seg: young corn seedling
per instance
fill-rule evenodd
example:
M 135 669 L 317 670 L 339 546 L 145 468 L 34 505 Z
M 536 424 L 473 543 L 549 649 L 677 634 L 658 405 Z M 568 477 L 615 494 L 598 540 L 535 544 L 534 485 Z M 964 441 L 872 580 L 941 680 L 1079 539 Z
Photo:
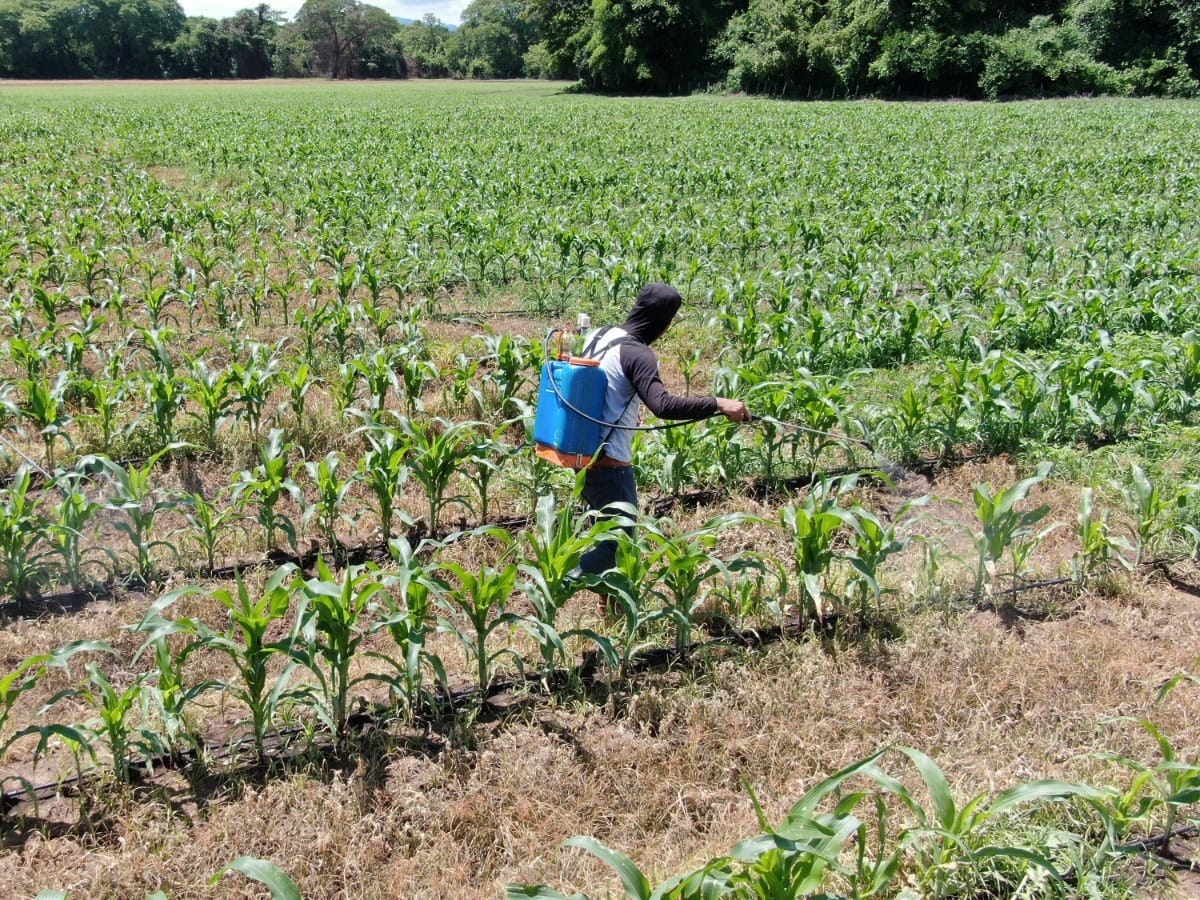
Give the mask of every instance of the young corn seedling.
M 970 533 L 976 548 L 977 561 L 973 596 L 977 599 L 991 593 L 999 573 L 999 566 L 1006 552 L 1014 556 L 1014 578 L 1021 575 L 1029 552 L 1050 529 L 1035 534 L 1031 529 L 1049 513 L 1050 507 L 1046 504 L 1031 510 L 1020 511 L 1016 507 L 1023 502 L 1032 488 L 1045 480 L 1052 467 L 1052 463 L 1044 462 L 1038 466 L 1035 474 L 992 495 L 989 485 L 976 485 L 973 496 L 980 531 Z
M 287 495 L 300 502 L 303 493 L 290 476 L 287 456 L 290 446 L 284 443 L 282 429 L 274 428 L 269 432 L 267 440 L 260 448 L 260 463 L 251 471 L 242 471 L 233 486 L 232 497 L 239 506 L 250 503 L 254 506 L 256 520 L 262 529 L 265 549 L 269 552 L 274 548 L 276 532 L 282 533 L 294 551 L 297 545 L 297 532 L 294 522 L 279 510 L 279 503 Z
M 338 451 L 332 450 L 321 460 L 304 462 L 304 468 L 316 492 L 315 499 L 310 503 L 306 503 L 303 516 L 305 522 L 315 518 L 322 538 L 330 553 L 337 557 L 345 556 L 337 533 L 338 523 L 344 523 L 353 528 L 357 520 L 345 511 L 347 498 L 357 479 L 356 473 L 352 472 L 345 478 L 340 477 L 342 458 Z
M 0 765 L 4 762 L 9 750 L 17 741 L 36 735 L 39 739 L 33 758 L 38 758 L 47 747 L 51 738 L 58 737 L 72 747 L 85 749 L 94 758 L 94 752 L 82 732 L 73 726 L 52 722 L 26 726 L 11 732 L 7 726 L 13 708 L 21 696 L 35 689 L 49 668 L 67 669 L 70 658 L 79 652 L 111 652 L 107 645 L 98 642 L 84 641 L 70 644 L 51 653 L 37 654 L 25 659 L 12 670 L 0 677 Z M 33 786 L 22 776 L 2 776 L 0 786 L 12 779 L 33 796 Z
M 1135 547 L 1134 568 L 1139 567 L 1146 563 L 1150 552 L 1157 547 L 1164 535 L 1169 534 L 1175 525 L 1176 511 L 1186 507 L 1190 498 L 1197 490 L 1193 484 L 1180 487 L 1173 496 L 1167 495 L 1159 486 L 1151 481 L 1139 465 L 1131 464 L 1131 486 L 1120 485 L 1122 491 L 1132 507 L 1133 517 L 1130 527 Z
M 114 683 L 95 663 L 88 663 L 85 668 L 88 684 L 82 688 L 70 691 L 68 695 L 84 701 L 96 711 L 96 718 L 83 727 L 93 747 L 98 744 L 107 746 L 111 760 L 112 773 L 119 782 L 125 783 L 131 780 L 134 764 L 139 756 L 147 762 L 163 752 L 164 746 L 161 737 L 145 723 L 139 724 L 134 721 L 135 714 L 142 705 L 144 686 L 150 676 L 144 672 Z
M 481 703 L 486 697 L 491 684 L 496 661 L 506 655 L 511 655 L 519 665 L 520 659 L 511 648 L 492 649 L 489 643 L 496 632 L 519 623 L 519 616 L 506 610 L 517 576 L 517 567 L 509 563 L 500 567 L 483 566 L 476 574 L 455 563 L 445 563 L 443 567 L 458 582 L 437 597 L 437 601 L 447 614 L 438 618 L 439 630 L 453 634 L 463 646 L 469 661 L 475 661 Z M 489 528 L 488 533 L 504 543 L 509 540 L 507 533 Z M 466 620 L 467 628 L 458 622 L 460 616 Z
M 406 463 L 407 446 L 400 430 L 372 424 L 360 430 L 370 446 L 359 463 L 359 476 L 374 497 L 379 520 L 379 531 L 385 544 L 391 539 L 394 522 L 398 517 L 403 525 L 411 525 L 411 521 L 403 509 L 397 507 L 397 497 L 409 477 L 409 469 Z
M 197 492 L 189 492 L 181 496 L 179 505 L 189 526 L 183 537 L 183 543 L 188 546 L 196 546 L 204 561 L 203 573 L 210 575 L 216 570 L 219 550 L 223 541 L 234 532 L 247 533 L 244 517 L 239 508 L 235 506 L 221 508 Z
M 1189 807 L 1200 802 L 1200 761 L 1180 759 L 1176 749 L 1153 723 L 1144 719 L 1139 724 L 1152 736 L 1159 747 L 1162 759 L 1152 766 L 1118 754 L 1105 754 L 1101 757 L 1130 770 L 1134 774 L 1126 790 L 1116 792 L 1110 799 L 1106 810 L 1118 839 L 1126 838 L 1134 831 L 1162 834 L 1158 842 L 1159 853 L 1167 853 L 1171 841 L 1176 837 L 1177 822 Z
M 104 507 L 90 498 L 79 488 L 84 476 L 77 472 L 58 474 L 54 483 L 61 500 L 52 507 L 53 517 L 47 523 L 46 538 L 50 551 L 61 560 L 63 575 L 73 590 L 79 590 L 89 580 L 85 572 L 91 558 L 98 556 L 106 559 L 110 566 L 100 563 L 102 575 L 106 577 L 117 567 L 117 558 L 113 549 L 102 546 L 84 547 L 83 538 L 92 518 Z
M 523 451 L 521 447 L 509 443 L 502 438 L 503 433 L 514 423 L 509 420 L 492 429 L 480 424 L 474 440 L 464 450 L 463 464 L 460 469 L 461 476 L 473 486 L 478 500 L 473 509 L 480 525 L 488 524 L 490 490 L 493 480 L 507 461 Z
M 125 380 L 115 380 L 109 377 L 84 379 L 81 384 L 85 401 L 91 411 L 80 415 L 81 424 L 85 424 L 98 434 L 90 440 L 101 454 L 110 454 L 116 440 L 123 437 L 132 428 L 133 422 L 125 426 L 120 426 L 121 412 L 125 407 L 130 382 Z
M 634 655 L 644 646 L 641 640 L 649 627 L 668 614 L 654 602 L 659 599 L 655 591 L 657 574 L 653 565 L 653 545 L 645 538 L 642 527 L 631 529 L 636 512 L 623 504 L 614 504 L 620 515 L 609 520 L 616 543 L 615 563 L 612 569 L 598 576 L 586 575 L 580 579 L 580 586 L 594 590 L 604 598 L 611 617 L 615 615 L 618 634 L 613 638 L 585 629 L 578 630 L 578 634 L 594 642 L 609 667 L 624 676 L 629 673 Z
M 851 547 L 846 559 L 850 567 L 847 587 L 850 598 L 860 617 L 866 618 L 872 611 L 877 617 L 881 611 L 881 601 L 884 590 L 880 582 L 880 574 L 888 559 L 904 550 L 909 541 L 900 532 L 912 510 L 929 502 L 929 497 L 925 496 L 905 503 L 892 519 L 886 520 L 861 505 L 852 508 L 853 525 L 850 535 Z
M 83 469 L 93 465 L 100 468 L 113 490 L 113 496 L 104 505 L 105 509 L 123 512 L 125 518 L 115 521 L 114 526 L 128 538 L 134 557 L 133 577 L 145 583 L 151 581 L 157 570 L 154 554 L 156 550 L 167 550 L 178 559 L 178 550 L 169 537 L 155 538 L 155 523 L 159 513 L 175 508 L 181 501 L 179 497 L 167 495 L 161 489 L 150 486 L 153 472 L 160 457 L 184 445 L 172 444 L 163 448 L 153 455 L 141 466 L 132 463 L 122 466 L 105 457 L 87 457 L 79 463 Z
M 367 634 L 362 621 L 373 597 L 384 590 L 377 572 L 355 566 L 346 568 L 338 579 L 322 558 L 318 558 L 316 577 L 297 583 L 300 600 L 296 610 L 297 624 L 288 650 L 291 659 L 311 672 L 317 679 L 316 691 L 306 691 L 305 702 L 339 745 L 346 737 L 349 714 L 350 690 L 363 679 L 354 677 L 351 671 L 354 659 Z
M 44 459 L 46 468 L 53 469 L 56 464 L 55 445 L 59 438 L 67 440 L 67 428 L 73 420 L 68 410 L 65 398 L 68 390 L 74 383 L 69 372 L 61 371 L 50 384 L 41 376 L 24 381 L 25 402 L 18 407 L 21 417 L 37 429 L 44 445 Z
M 897 842 L 912 857 L 920 896 L 957 896 L 964 892 L 989 891 L 1002 882 L 997 867 L 1006 863 L 1025 869 L 1035 867 L 1060 884 L 1062 880 L 1052 861 L 1053 846 L 1033 843 L 997 844 L 992 825 L 1020 806 L 1077 799 L 1090 805 L 1107 800 L 1108 791 L 1056 780 L 1042 780 L 1021 784 L 992 796 L 981 794 L 959 806 L 943 773 L 929 756 L 912 748 L 898 747 L 919 771 L 931 804 L 928 809 L 900 781 L 873 768 L 870 774 L 877 784 L 904 804 L 917 823 L 901 832 Z
M 747 516 L 729 515 L 711 521 L 701 528 L 682 535 L 668 536 L 661 529 L 661 523 L 647 523 L 638 527 L 646 529 L 646 537 L 653 548 L 652 558 L 657 567 L 657 583 L 652 592 L 662 601 L 662 616 L 671 621 L 675 630 L 675 651 L 682 656 L 690 645 L 696 614 L 705 601 L 700 591 L 705 582 L 717 575 L 728 581 L 731 571 L 751 565 L 750 559 L 740 559 L 726 565 L 715 553 L 718 534 L 725 527 L 748 520 Z
M 1072 556 L 1072 579 L 1080 587 L 1096 574 L 1109 566 L 1114 560 L 1128 570 L 1134 565 L 1121 551 L 1131 550 L 1129 542 L 1121 536 L 1112 534 L 1107 511 L 1099 514 L 1095 508 L 1093 487 L 1086 487 L 1081 490 L 1080 504 L 1076 517 L 1076 532 L 1081 548 Z
M 186 751 L 200 749 L 201 738 L 191 721 L 189 714 L 194 703 L 206 692 L 215 687 L 215 682 L 205 681 L 190 683 L 185 670 L 192 653 L 203 645 L 200 641 L 190 640 L 178 650 L 172 648 L 168 635 L 161 635 L 150 640 L 139 650 L 134 662 L 148 646 L 152 649 L 155 667 L 142 687 L 143 709 L 152 708 L 158 720 L 158 734 L 165 752 L 177 759 Z
M 256 758 L 260 763 L 266 760 L 266 737 L 278 718 L 284 703 L 295 697 L 287 685 L 297 664 L 290 656 L 292 635 L 274 642 L 267 637 L 282 626 L 291 608 L 292 586 L 297 570 L 290 564 L 278 568 L 268 577 L 259 596 L 252 596 L 240 574 L 236 575 L 236 590 L 216 589 L 210 594 L 228 614 L 229 626 L 223 631 L 216 631 L 199 620 L 187 618 L 168 620 L 162 614 L 179 598 L 203 592 L 198 587 L 186 587 L 166 594 L 155 602 L 136 630 L 149 634 L 150 641 L 176 633 L 193 635 L 201 648 L 225 654 L 238 672 L 236 681 L 215 681 L 215 687 L 245 706 L 248 712 Z M 287 660 L 277 672 L 273 672 L 272 663 L 278 656 Z
M 843 530 L 851 531 L 858 525 L 854 513 L 839 505 L 837 495 L 853 487 L 856 479 L 850 478 L 834 482 L 824 481 L 814 485 L 800 505 L 789 504 L 779 511 L 779 523 L 792 544 L 793 556 L 790 562 L 798 595 L 797 618 L 802 623 L 819 622 L 825 619 L 834 596 L 827 584 L 831 568 L 840 555 L 835 548 L 839 536 Z
M 427 640 L 433 623 L 438 598 L 451 587 L 424 565 L 408 541 L 402 537 L 389 542 L 391 554 L 397 568 L 383 577 L 385 590 L 374 595 L 371 604 L 376 620 L 370 631 L 387 629 L 399 652 L 397 657 L 372 651 L 367 654 L 392 666 L 392 674 L 368 673 L 363 679 L 383 681 L 403 706 L 410 722 L 428 705 L 423 686 L 426 668 L 432 671 L 443 696 L 447 694 L 447 677 L 441 658 L 427 649 Z
M 217 449 L 217 432 L 232 413 L 234 401 L 233 394 L 233 375 L 229 370 L 213 371 L 203 359 L 190 361 L 191 372 L 184 380 L 188 395 L 195 408 L 187 413 L 199 423 L 206 450 Z
M 556 509 L 554 496 L 547 494 L 538 498 L 532 528 L 523 532 L 527 549 L 518 568 L 521 578 L 519 586 L 533 607 L 535 616 L 522 618 L 521 624 L 537 641 L 544 668 L 548 673 L 557 664 L 565 664 L 567 657 L 563 640 L 576 632 L 559 635 L 556 617 L 569 598 L 580 590 L 581 582 L 570 575 L 579 564 L 581 557 L 605 533 L 614 527 L 610 520 L 576 517 L 570 503 Z
M 235 395 L 233 400 L 237 416 L 246 422 L 252 443 L 259 443 L 262 424 L 275 387 L 279 380 L 279 372 L 281 343 L 272 348 L 262 344 L 252 343 L 249 348 L 249 357 L 245 364 L 236 361 L 231 364 L 230 375 Z
M 434 418 L 421 423 L 409 418 L 401 418 L 400 425 L 407 447 L 406 460 L 411 478 L 419 483 L 424 491 L 428 506 L 427 528 L 431 535 L 437 532 L 441 513 L 445 507 L 453 504 L 466 505 L 466 499 L 460 495 L 447 496 L 452 481 L 462 465 L 463 459 L 473 439 L 477 423 L 469 421 L 454 423 L 442 418 Z
M 32 599 L 51 576 L 51 568 L 47 565 L 51 551 L 42 548 L 48 533 L 48 523 L 35 509 L 35 498 L 30 492 L 31 477 L 29 469 L 23 465 L 15 474 L 10 485 L 0 490 L 0 565 L 4 566 L 0 578 L 0 587 L 6 595 L 17 601 Z
M 369 357 L 352 360 L 351 365 L 366 384 L 368 389 L 368 408 L 371 419 L 377 421 L 385 407 L 389 390 L 398 395 L 401 390 L 399 377 L 395 374 L 401 352 L 396 347 L 379 347 Z
M 300 362 L 292 371 L 282 373 L 279 377 L 280 382 L 288 392 L 288 405 L 296 422 L 302 422 L 305 417 L 306 404 L 308 393 L 315 384 L 321 380 L 313 376 L 307 363 Z

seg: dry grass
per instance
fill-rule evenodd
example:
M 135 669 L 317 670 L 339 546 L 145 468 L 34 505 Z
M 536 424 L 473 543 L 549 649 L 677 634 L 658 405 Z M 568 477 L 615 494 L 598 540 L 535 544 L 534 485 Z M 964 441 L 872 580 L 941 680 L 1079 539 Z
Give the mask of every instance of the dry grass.
M 195 782 L 168 772 L 143 789 L 109 787 L 92 795 L 84 808 L 67 799 L 44 804 L 23 828 L 10 828 L 0 862 L 0 877 L 15 897 L 59 886 L 86 897 L 130 897 L 161 889 L 173 897 L 244 896 L 247 882 L 231 874 L 212 892 L 203 887 L 209 875 L 243 853 L 271 858 L 291 874 L 308 897 L 476 898 L 500 896 L 503 882 L 541 882 L 594 893 L 616 888 L 609 871 L 585 854 L 557 849 L 566 837 L 587 833 L 628 854 L 657 878 L 693 867 L 758 830 L 742 779 L 753 785 L 773 819 L 821 777 L 884 746 L 915 746 L 935 757 L 961 798 L 1046 776 L 1122 784 L 1127 776 L 1097 755 L 1117 751 L 1152 763 L 1158 748 L 1134 720 L 1150 717 L 1184 755 L 1196 755 L 1200 691 L 1186 684 L 1157 705 L 1152 696 L 1165 677 L 1193 666 L 1200 641 L 1200 600 L 1155 578 L 1127 580 L 1117 592 L 1090 594 L 1057 604 L 1044 620 L 941 603 L 899 612 L 900 636 L 884 644 L 870 635 L 789 641 L 760 651 L 713 652 L 690 671 L 642 674 L 617 699 L 597 704 L 575 699 L 541 700 L 493 721 L 461 721 L 445 734 L 415 735 L 402 729 L 375 730 L 346 760 L 324 760 L 263 774 L 218 772 Z M 0 635 L 0 658 L 7 667 L 29 654 L 84 637 L 102 637 L 131 654 L 139 641 L 120 627 L 139 618 L 153 597 L 137 594 L 91 604 L 71 615 L 11 623 Z M 976 482 L 1011 483 L 1013 472 L 1003 460 L 954 474 L 932 486 L 939 499 L 915 528 L 956 550 L 970 486 Z M 717 514 L 734 511 L 771 515 L 773 506 L 743 499 L 676 513 L 676 528 L 690 528 Z M 724 536 L 722 550 L 770 549 L 771 529 L 753 523 Z M 1066 521 L 1075 501 L 1070 491 L 1052 488 L 1042 498 Z M 1052 574 L 1070 554 L 1067 541 L 1048 546 L 1038 566 Z M 454 548 L 457 558 L 493 562 L 498 548 L 478 543 Z M 596 606 L 579 597 L 565 613 L 570 620 L 596 621 Z M 468 667 L 445 636 L 436 647 L 463 679 Z M 895 508 L 915 484 L 877 493 L 880 508 Z M 188 598 L 186 612 L 218 622 L 215 611 L 200 598 Z M 208 728 L 228 727 L 235 710 L 214 708 Z M 39 696 L 21 704 L 18 718 L 34 717 Z M 897 757 L 888 757 L 891 771 L 916 781 Z M 898 579 L 903 584 L 917 563 L 907 560 Z M 45 689 L 66 686 L 57 673 Z

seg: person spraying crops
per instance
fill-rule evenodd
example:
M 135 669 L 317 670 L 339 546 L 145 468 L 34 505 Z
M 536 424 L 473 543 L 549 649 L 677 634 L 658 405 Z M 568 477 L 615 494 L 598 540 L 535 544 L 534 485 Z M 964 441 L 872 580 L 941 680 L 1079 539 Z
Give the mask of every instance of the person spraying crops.
M 682 296 L 669 284 L 651 283 L 642 288 L 624 324 L 599 328 L 587 335 L 580 362 L 597 366 L 603 376 L 592 374 L 594 383 L 602 389 L 602 401 L 596 396 L 598 416 L 576 408 L 561 392 L 558 383 L 544 373 L 539 409 L 541 414 L 542 398 L 549 396 L 562 402 L 574 413 L 597 424 L 599 437 L 594 454 L 565 454 L 543 445 L 538 453 L 563 464 L 586 468 L 583 497 L 589 509 L 599 514 L 614 504 L 624 503 L 637 508 L 637 490 L 632 464 L 632 437 L 637 430 L 642 404 L 657 417 L 668 420 L 700 420 L 720 414 L 739 424 L 751 421 L 751 412 L 743 401 L 719 397 L 680 397 L 669 392 L 661 380 L 657 358 L 650 347 L 668 328 L 682 305 Z M 581 557 L 580 573 L 598 574 L 612 567 L 615 557 L 615 544 L 602 541 Z

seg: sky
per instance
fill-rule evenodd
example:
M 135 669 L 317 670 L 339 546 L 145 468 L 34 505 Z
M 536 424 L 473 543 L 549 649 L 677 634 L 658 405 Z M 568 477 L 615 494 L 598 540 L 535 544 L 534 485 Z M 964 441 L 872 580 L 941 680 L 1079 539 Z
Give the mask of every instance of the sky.
M 442 22 L 449 25 L 459 25 L 462 12 L 471 0 L 366 0 L 372 5 L 386 10 L 398 18 L 418 20 L 429 12 Z M 205 16 L 219 19 L 229 17 L 241 9 L 254 8 L 261 0 L 181 0 L 181 6 L 187 16 Z M 264 0 L 271 8 L 284 13 L 290 21 L 303 4 L 303 0 Z

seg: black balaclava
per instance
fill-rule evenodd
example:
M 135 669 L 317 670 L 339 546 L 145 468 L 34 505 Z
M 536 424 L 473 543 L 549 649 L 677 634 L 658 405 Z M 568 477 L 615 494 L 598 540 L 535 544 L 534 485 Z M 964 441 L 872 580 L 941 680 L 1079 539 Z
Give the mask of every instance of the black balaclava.
M 658 338 L 668 327 L 682 304 L 682 298 L 678 291 L 670 285 L 662 283 L 653 283 L 647 285 L 640 290 L 636 301 L 627 319 L 621 328 L 638 341 L 648 345 Z

